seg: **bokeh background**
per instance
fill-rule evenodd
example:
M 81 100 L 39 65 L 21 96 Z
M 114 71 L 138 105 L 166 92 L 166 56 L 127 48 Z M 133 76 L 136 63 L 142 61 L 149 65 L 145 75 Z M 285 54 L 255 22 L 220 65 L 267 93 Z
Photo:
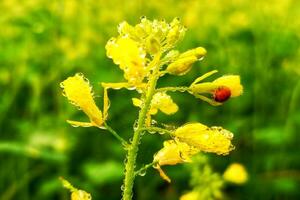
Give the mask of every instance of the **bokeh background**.
M 234 142 L 237 149 L 227 156 L 206 155 L 210 166 L 216 173 L 222 174 L 228 165 L 233 162 L 240 162 L 245 166 L 249 174 L 249 181 L 241 186 L 225 184 L 222 190 L 226 199 L 300 199 L 300 151 L 299 147 L 300 111 L 300 0 L 263 0 L 259 1 L 233 0 L 133 0 L 129 1 L 111 0 L 0 0 L 0 183 L 0 200 L 39 200 L 68 199 L 68 193 L 61 185 L 57 177 L 62 176 L 69 180 L 76 186 L 92 193 L 94 199 L 104 199 L 109 200 L 120 199 L 120 188 L 123 176 L 123 163 L 125 152 L 119 144 L 108 132 L 93 128 L 73 128 L 65 122 L 66 119 L 85 120 L 86 116 L 71 105 L 67 101 L 61 94 L 59 83 L 67 77 L 81 71 L 93 84 L 98 105 L 102 105 L 102 90 L 98 82 L 118 82 L 124 79 L 120 70 L 107 58 L 104 46 L 110 37 L 117 35 L 117 25 L 125 20 L 133 24 L 138 23 L 141 16 L 146 16 L 150 19 L 165 19 L 169 21 L 176 17 L 180 17 L 182 21 L 189 29 L 183 41 L 179 44 L 178 49 L 183 50 L 199 46 L 205 47 L 208 51 L 207 58 L 195 65 L 192 71 L 183 77 L 166 76 L 161 80 L 160 85 L 187 85 L 200 75 L 213 69 L 218 69 L 221 74 L 240 74 L 245 90 L 241 97 L 230 100 L 220 107 L 213 107 L 187 94 L 171 94 L 180 108 L 179 112 L 170 117 L 160 114 L 155 118 L 161 122 L 177 126 L 190 121 L 199 121 L 210 126 L 219 124 L 235 133 Z M 187 165 L 165 167 L 172 180 L 172 184 L 165 183 L 154 170 L 149 170 L 145 176 L 137 177 L 135 187 L 135 199 L 143 200 L 164 199 L 169 200 L 178 199 L 181 194 L 190 189 L 189 182 L 191 174 Z M 130 138 L 133 124 L 138 112 L 131 104 L 131 97 L 137 96 L 133 91 L 122 90 L 110 92 L 111 104 L 108 123 L 116 129 L 125 138 Z M 144 135 L 138 159 L 138 165 L 151 162 L 153 154 L 162 147 L 162 141 L 169 137 L 158 135 Z

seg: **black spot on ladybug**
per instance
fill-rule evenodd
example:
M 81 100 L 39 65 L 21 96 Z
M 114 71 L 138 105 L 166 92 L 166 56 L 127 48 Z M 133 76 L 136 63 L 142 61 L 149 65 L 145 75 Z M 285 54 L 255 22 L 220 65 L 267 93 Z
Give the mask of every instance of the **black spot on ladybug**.
M 229 88 L 227 87 L 221 87 L 217 89 L 216 89 L 213 94 L 213 99 L 217 102 L 224 102 L 230 98 L 231 94 L 231 92 Z

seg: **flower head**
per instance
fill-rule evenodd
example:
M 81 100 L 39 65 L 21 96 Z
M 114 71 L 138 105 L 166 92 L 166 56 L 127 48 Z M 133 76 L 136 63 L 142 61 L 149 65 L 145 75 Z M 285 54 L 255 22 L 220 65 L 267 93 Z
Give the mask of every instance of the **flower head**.
M 168 50 L 173 47 L 176 43 L 182 39 L 187 29 L 183 26 L 178 18 L 173 19 L 173 20 L 170 24 L 163 20 L 155 20 L 151 21 L 144 17 L 142 17 L 140 23 L 134 26 L 129 24 L 125 21 L 120 24 L 118 30 L 120 36 L 127 36 L 137 42 L 150 54 L 154 54 L 159 51 L 164 52 Z
M 151 115 L 155 115 L 158 111 L 159 110 L 166 114 L 170 115 L 175 113 L 178 111 L 178 107 L 177 104 L 174 103 L 171 97 L 164 92 L 159 92 L 154 95 L 152 100 L 151 103 L 151 107 L 149 112 Z M 142 105 L 142 101 L 140 99 L 134 98 L 132 100 L 134 105 L 138 107 L 139 107 Z
M 211 82 L 207 82 L 199 83 L 199 81 L 200 81 L 214 73 L 218 72 L 216 71 L 212 71 L 200 77 L 193 82 L 190 87 L 190 92 L 197 97 L 203 100 L 208 102 L 213 105 L 219 105 L 227 100 L 232 97 L 236 97 L 241 95 L 243 92 L 243 87 L 240 82 L 240 76 L 236 75 L 226 75 L 219 78 Z M 204 93 L 208 93 L 212 95 L 212 99 L 206 97 L 201 94 L 206 94 Z
M 157 164 L 153 167 L 158 170 L 160 174 L 163 179 L 169 182 L 171 181 L 169 177 L 164 173 L 160 166 L 167 165 L 174 165 L 186 162 L 191 162 L 191 157 L 195 154 L 199 152 L 199 150 L 193 147 L 192 147 L 185 143 L 177 141 L 171 140 L 169 140 L 164 142 L 164 147 L 155 154 L 153 162 Z
M 219 155 L 227 155 L 230 151 L 234 149 L 234 147 L 231 143 L 232 137 L 233 139 L 233 134 L 230 132 L 220 127 L 210 127 L 210 128 L 200 123 L 189 123 L 178 128 L 174 133 L 174 135 L 178 140 L 196 148 L 201 151 L 213 153 L 215 153 Z
M 87 80 L 82 74 L 78 73 L 73 76 L 68 78 L 62 82 L 61 81 L 61 86 L 63 89 L 63 95 L 67 97 L 69 101 L 80 109 L 88 116 L 90 120 L 92 125 L 100 127 L 103 123 L 103 118 L 101 110 L 97 107 L 93 98 L 92 88 Z M 80 123 L 76 124 L 76 122 L 70 121 L 73 125 L 84 126 L 84 124 L 88 126 L 88 123 Z
M 107 55 L 109 57 L 113 59 L 114 63 L 119 65 L 119 66 L 124 72 L 124 76 L 125 78 L 128 82 L 133 84 L 133 85 L 141 83 L 146 75 L 147 71 L 146 70 L 146 64 L 145 53 L 143 49 L 141 48 L 137 42 L 133 40 L 128 37 L 120 37 L 118 38 L 114 38 L 110 39 L 106 45 Z
M 229 88 L 231 93 L 231 97 L 236 97 L 241 95 L 243 91 L 243 87 L 240 82 L 240 76 L 236 75 L 225 75 L 213 81 L 213 83 L 218 85 L 222 87 L 222 86 L 225 87 Z
M 229 165 L 225 172 L 224 171 L 223 177 L 226 181 L 237 184 L 244 184 L 248 179 L 248 174 L 245 168 L 242 164 L 236 163 L 231 163 L 233 164 Z
M 154 162 L 155 162 L 161 166 L 166 165 L 175 165 L 180 163 L 189 162 L 191 161 L 191 156 L 199 152 L 196 148 L 192 147 L 185 143 L 177 141 L 171 140 L 169 140 L 164 142 L 164 147 L 160 150 L 154 155 Z

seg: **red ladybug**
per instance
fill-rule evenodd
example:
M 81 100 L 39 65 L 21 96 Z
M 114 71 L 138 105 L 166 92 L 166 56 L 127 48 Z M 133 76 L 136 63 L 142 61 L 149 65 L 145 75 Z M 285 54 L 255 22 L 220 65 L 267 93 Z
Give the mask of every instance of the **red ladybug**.
M 227 87 L 219 87 L 219 88 L 215 90 L 213 94 L 213 98 L 216 102 L 220 102 L 220 103 L 224 102 L 230 98 L 231 94 L 231 92 L 229 88 Z

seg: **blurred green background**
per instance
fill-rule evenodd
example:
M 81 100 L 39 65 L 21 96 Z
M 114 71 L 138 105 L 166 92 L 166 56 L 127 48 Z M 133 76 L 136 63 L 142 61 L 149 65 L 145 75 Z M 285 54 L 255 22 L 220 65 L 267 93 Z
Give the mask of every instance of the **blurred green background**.
M 200 75 L 213 69 L 218 69 L 221 74 L 240 74 L 245 91 L 241 97 L 230 100 L 220 107 L 213 107 L 187 94 L 171 94 L 180 108 L 179 112 L 170 117 L 162 114 L 156 116 L 157 120 L 179 126 L 189 121 L 199 121 L 210 126 L 219 125 L 231 130 L 235 134 L 234 142 L 237 149 L 227 156 L 208 155 L 210 165 L 215 172 L 222 174 L 227 166 L 233 162 L 239 162 L 245 165 L 251 178 L 244 186 L 225 185 L 222 190 L 228 199 L 300 199 L 300 151 L 299 147 L 300 111 L 300 0 L 264 0 L 260 1 L 232 0 L 129 0 L 0 0 L 0 183 L 0 200 L 39 200 L 68 199 L 68 193 L 60 184 L 57 177 L 62 176 L 69 180 L 76 186 L 90 192 L 94 199 L 120 199 L 120 187 L 122 183 L 125 152 L 119 144 L 108 132 L 93 128 L 73 128 L 65 122 L 66 119 L 85 120 L 86 116 L 69 104 L 61 94 L 59 83 L 67 77 L 81 71 L 93 84 L 98 105 L 102 104 L 102 91 L 98 82 L 119 82 L 123 80 L 122 72 L 106 56 L 104 45 L 109 38 L 117 35 L 117 25 L 125 20 L 133 24 L 138 23 L 141 16 L 146 16 L 150 19 L 165 19 L 169 21 L 175 17 L 180 17 L 182 21 L 189 29 L 183 41 L 179 44 L 178 49 L 185 50 L 202 45 L 209 51 L 204 61 L 196 64 L 191 72 L 183 77 L 166 76 L 161 80 L 160 85 L 187 85 Z M 181 194 L 191 189 L 189 185 L 190 171 L 184 164 L 165 168 L 172 179 L 172 184 L 165 183 L 155 170 L 149 170 L 144 177 L 137 177 L 135 187 L 135 199 L 143 200 L 164 199 L 169 200 L 178 199 Z M 132 131 L 132 125 L 137 116 L 137 109 L 131 105 L 131 97 L 137 96 L 133 91 L 122 90 L 110 92 L 111 104 L 108 123 L 121 133 L 123 137 L 130 138 Z M 138 159 L 138 165 L 151 162 L 153 154 L 162 147 L 162 142 L 168 136 L 146 135 L 143 139 Z

